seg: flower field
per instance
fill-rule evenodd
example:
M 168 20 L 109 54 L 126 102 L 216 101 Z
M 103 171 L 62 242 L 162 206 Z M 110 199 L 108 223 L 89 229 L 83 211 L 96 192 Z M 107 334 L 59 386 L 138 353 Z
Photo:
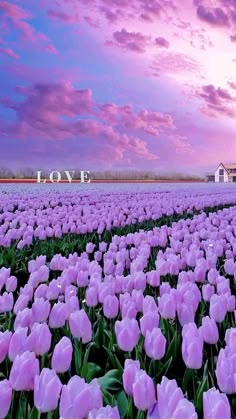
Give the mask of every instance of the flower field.
M 225 419 L 236 417 L 236 327 L 235 323 L 236 267 L 236 191 L 233 187 L 204 185 L 188 189 L 135 189 L 132 185 L 123 190 L 112 191 L 53 188 L 38 188 L 28 185 L 19 192 L 9 186 L 0 188 L 0 418 L 12 418 L 112 419 L 121 418 L 156 419 L 185 418 Z

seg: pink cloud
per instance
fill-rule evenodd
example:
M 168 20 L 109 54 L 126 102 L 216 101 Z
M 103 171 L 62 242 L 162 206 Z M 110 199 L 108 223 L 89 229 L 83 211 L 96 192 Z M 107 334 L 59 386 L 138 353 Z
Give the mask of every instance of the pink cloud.
M 227 14 L 220 8 L 207 8 L 203 5 L 199 5 L 197 8 L 197 16 L 201 19 L 212 25 L 217 26 L 227 26 L 229 22 L 229 20 Z
M 156 57 L 150 67 L 154 75 L 159 77 L 163 73 L 171 74 L 180 73 L 199 73 L 199 66 L 198 62 L 191 57 L 183 53 L 175 53 L 171 52 L 167 53 L 163 52 Z
M 0 47 L 0 53 L 4 54 L 12 58 L 17 59 L 19 58 L 19 55 L 15 53 L 12 49 L 8 48 Z
M 211 117 L 215 117 L 218 115 L 224 115 L 230 117 L 236 117 L 236 111 L 235 106 L 236 98 L 231 96 L 231 94 L 225 89 L 220 88 L 216 88 L 212 85 L 208 85 L 201 88 L 200 92 L 197 92 L 197 95 L 205 100 L 206 106 L 201 107 L 201 111 Z
M 96 148 L 100 148 L 114 146 L 116 158 L 127 158 L 132 155 L 139 159 L 153 160 L 158 158 L 157 154 L 150 151 L 147 144 L 146 139 L 140 138 L 139 134 L 145 133 L 157 137 L 163 132 L 174 127 L 173 119 L 170 115 L 145 110 L 135 113 L 130 105 L 118 106 L 114 104 L 106 104 L 102 105 L 96 104 L 93 100 L 91 91 L 87 89 L 74 89 L 70 83 L 62 83 L 53 85 L 47 85 L 37 84 L 30 87 L 17 87 L 17 93 L 24 97 L 23 101 L 15 101 L 5 97 L 1 101 L 2 105 L 15 111 L 18 121 L 5 128 L 4 132 L 19 138 L 37 138 L 55 140 L 65 140 L 79 138 L 86 138 L 92 150 L 93 142 Z M 140 130 L 137 136 L 136 130 Z
M 15 4 L 10 3 L 6 1 L 0 1 L 0 10 L 7 16 L 13 20 L 23 20 L 27 19 L 32 18 L 32 14 L 29 12 L 20 7 Z
M 157 37 L 156 39 L 155 37 L 155 45 L 157 45 L 159 47 L 167 48 L 169 47 L 169 43 L 165 38 L 161 37 Z
M 47 11 L 48 16 L 53 19 L 55 19 L 61 21 L 65 23 L 76 23 L 80 21 L 80 17 L 79 17 L 78 13 L 74 14 L 71 14 L 71 15 L 59 10 L 57 10 L 51 9 Z
M 173 119 L 170 114 L 165 114 L 158 112 L 152 112 L 145 110 L 141 110 L 139 113 L 135 114 L 131 105 L 119 106 L 112 104 L 105 104 L 100 106 L 100 114 L 101 118 L 111 125 L 116 126 L 124 127 L 130 130 L 142 130 L 147 133 L 153 136 L 159 136 L 161 132 L 165 129 L 174 129 L 174 123 Z
M 56 55 L 58 54 L 58 50 L 54 47 L 54 45 L 50 43 L 51 44 L 48 44 L 45 48 L 45 50 L 49 53 Z
M 119 45 L 129 50 L 140 53 L 144 53 L 145 51 L 146 46 L 150 38 L 146 36 L 145 36 L 139 32 L 129 32 L 124 28 L 120 31 L 118 31 L 114 32 L 113 36 Z
M 117 31 L 113 33 L 113 37 L 116 42 L 108 41 L 106 44 L 109 46 L 117 46 L 133 52 L 142 53 L 146 52 L 147 47 L 151 46 L 155 46 L 161 48 L 169 48 L 169 43 L 166 39 L 162 37 L 158 37 L 154 39 L 150 36 L 145 35 L 140 32 L 129 32 L 124 27 L 121 31 Z
M 6 1 L 0 1 L 0 10 L 3 14 L 3 17 L 2 21 L 4 30 L 8 34 L 14 29 L 20 32 L 23 39 L 30 43 L 48 43 L 48 37 L 44 34 L 35 30 L 34 26 L 27 21 L 28 20 L 33 18 L 32 14 L 16 4 L 12 4 Z M 47 44 L 46 49 L 47 51 Z

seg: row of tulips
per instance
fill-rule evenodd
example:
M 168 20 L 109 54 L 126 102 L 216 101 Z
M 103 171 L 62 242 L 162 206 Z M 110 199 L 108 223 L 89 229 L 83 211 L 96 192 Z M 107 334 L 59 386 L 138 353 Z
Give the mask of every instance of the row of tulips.
M 28 263 L 28 281 L 24 286 L 9 268 L 1 268 L 0 273 L 0 309 L 1 315 L 0 358 L 4 379 L 0 382 L 7 401 L 0 417 L 13 414 L 10 406 L 19 406 L 22 402 L 16 395 L 28 392 L 26 408 L 44 413 L 54 411 L 63 418 L 106 417 L 143 417 L 143 412 L 147 412 L 147 417 L 195 417 L 203 412 L 205 418 L 231 417 L 231 410 L 234 406 L 230 396 L 236 393 L 234 381 L 235 367 L 235 291 L 236 209 L 232 207 L 207 216 L 203 213 L 190 220 L 182 220 L 169 227 L 165 226 L 120 237 L 114 236 L 111 243 L 88 244 L 85 252 L 80 255 L 75 253 L 66 257 L 57 254 L 49 262 L 44 255 Z M 210 354 L 210 368 L 205 368 L 209 360 Z M 109 376 L 113 367 L 116 372 Z M 30 395 L 33 390 L 33 401 Z
M 185 191 L 138 193 L 133 192 L 101 193 L 92 192 L 82 193 L 61 193 L 49 191 L 38 191 L 26 194 L 1 194 L 0 213 L 0 246 L 10 247 L 13 243 L 17 243 L 17 248 L 21 249 L 32 244 L 35 239 L 43 241 L 49 238 L 60 238 L 64 235 L 69 234 L 83 235 L 89 233 L 96 232 L 100 235 L 104 232 L 113 228 L 123 227 L 150 220 L 157 220 L 164 216 L 169 216 L 175 214 L 181 214 L 185 211 L 190 212 L 196 210 L 201 210 L 206 207 L 212 207 L 224 204 L 232 204 L 236 198 L 236 193 L 231 189 L 219 192 L 210 188 L 206 190 L 198 190 L 192 193 Z

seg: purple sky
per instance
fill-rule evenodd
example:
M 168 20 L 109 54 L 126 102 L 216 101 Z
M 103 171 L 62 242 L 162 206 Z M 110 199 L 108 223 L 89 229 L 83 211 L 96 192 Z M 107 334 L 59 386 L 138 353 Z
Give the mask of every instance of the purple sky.
M 236 0 L 26 0 L 0 1 L 0 166 L 66 169 L 114 169 L 147 169 L 159 171 L 177 171 L 198 173 L 214 169 L 219 162 L 236 161 Z

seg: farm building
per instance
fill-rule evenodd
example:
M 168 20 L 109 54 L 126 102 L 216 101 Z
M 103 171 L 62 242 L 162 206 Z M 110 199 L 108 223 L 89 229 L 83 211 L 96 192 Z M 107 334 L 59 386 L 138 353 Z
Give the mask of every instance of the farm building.
M 236 163 L 226 164 L 220 163 L 218 167 L 215 172 L 215 182 L 236 182 Z

